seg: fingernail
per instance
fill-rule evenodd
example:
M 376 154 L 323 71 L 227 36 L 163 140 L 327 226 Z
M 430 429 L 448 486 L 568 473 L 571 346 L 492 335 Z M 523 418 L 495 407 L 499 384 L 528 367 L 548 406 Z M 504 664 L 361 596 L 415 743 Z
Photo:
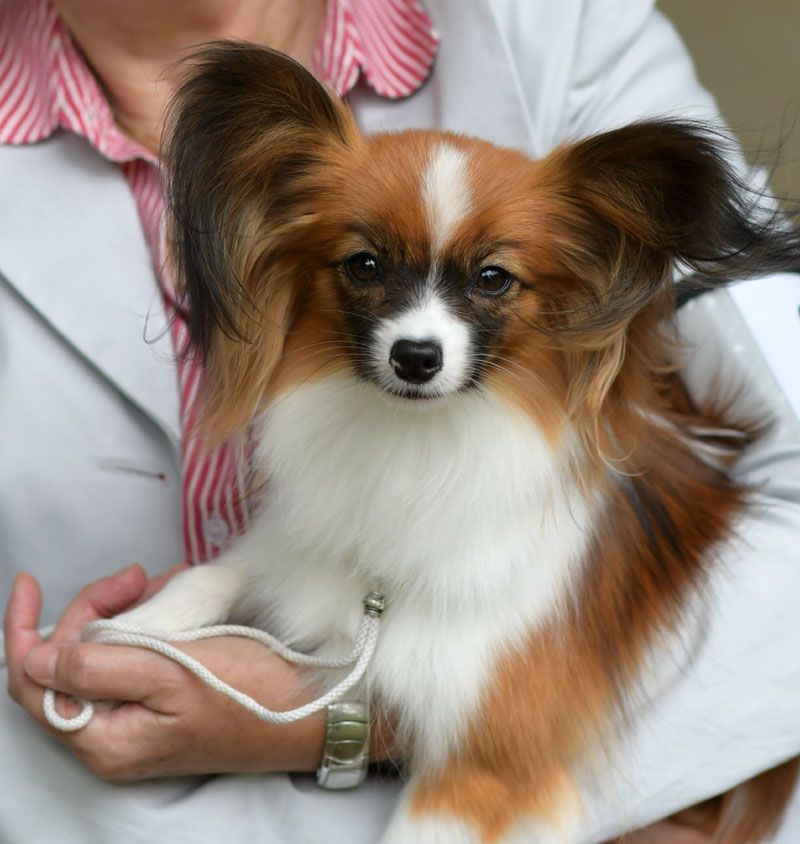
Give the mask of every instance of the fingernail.
M 32 679 L 42 685 L 47 685 L 53 682 L 58 654 L 58 648 L 54 645 L 45 644 L 34 648 L 25 657 L 24 664 L 26 672 Z

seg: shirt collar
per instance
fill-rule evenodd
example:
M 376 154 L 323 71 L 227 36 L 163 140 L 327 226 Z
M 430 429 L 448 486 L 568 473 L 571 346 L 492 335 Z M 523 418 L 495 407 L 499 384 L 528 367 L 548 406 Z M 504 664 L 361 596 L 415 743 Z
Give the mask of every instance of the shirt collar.
M 379 95 L 393 99 L 409 96 L 421 87 L 431 72 L 440 39 L 429 17 L 418 0 L 328 0 L 326 19 L 314 56 L 313 69 L 319 77 L 342 95 L 353 89 L 362 71 L 367 82 Z
M 0 0 L 0 144 L 25 144 L 43 140 L 60 128 L 85 137 L 106 158 L 120 163 L 140 158 L 155 163 L 153 154 L 124 135 L 115 125 L 113 114 L 105 95 L 49 0 Z M 430 74 L 440 38 L 419 0 L 328 0 L 325 20 L 313 59 L 313 72 L 343 96 L 353 88 L 362 73 L 366 81 L 379 95 L 393 99 L 408 96 L 420 88 Z

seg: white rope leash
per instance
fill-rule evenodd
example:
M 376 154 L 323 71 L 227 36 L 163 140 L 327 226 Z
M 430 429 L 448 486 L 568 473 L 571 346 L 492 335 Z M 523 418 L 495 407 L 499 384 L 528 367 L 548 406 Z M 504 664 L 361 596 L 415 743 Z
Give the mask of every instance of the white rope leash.
M 267 723 L 286 724 L 308 717 L 340 699 L 361 680 L 373 656 L 377 643 L 380 617 L 385 607 L 384 596 L 371 591 L 363 600 L 364 614 L 350 654 L 340 659 L 328 659 L 311 656 L 292 650 L 268 634 L 258 629 L 235 625 L 220 625 L 175 633 L 165 633 L 145 630 L 109 620 L 99 620 L 88 624 L 81 639 L 101 643 L 143 647 L 161 654 L 180 664 L 214 689 L 230 698 Z M 351 673 L 318 699 L 295 709 L 281 712 L 268 709 L 249 696 L 226 683 L 198 661 L 174 646 L 169 642 L 187 642 L 220 636 L 236 636 L 253 639 L 267 645 L 285 660 L 301 665 L 330 669 L 341 668 L 354 664 Z M 44 716 L 54 728 L 64 732 L 78 731 L 89 723 L 95 711 L 91 701 L 74 698 L 80 707 L 80 712 L 72 718 L 64 718 L 55 710 L 55 692 L 46 688 L 43 703 Z

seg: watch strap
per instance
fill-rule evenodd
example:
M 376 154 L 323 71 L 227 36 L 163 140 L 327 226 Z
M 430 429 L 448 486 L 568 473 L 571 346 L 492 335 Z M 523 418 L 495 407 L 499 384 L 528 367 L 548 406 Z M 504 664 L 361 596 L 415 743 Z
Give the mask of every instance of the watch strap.
M 328 706 L 326 712 L 326 739 L 322 763 L 317 772 L 317 782 L 320 787 L 334 790 L 354 788 L 365 780 L 369 759 L 369 706 L 366 702 L 341 701 Z

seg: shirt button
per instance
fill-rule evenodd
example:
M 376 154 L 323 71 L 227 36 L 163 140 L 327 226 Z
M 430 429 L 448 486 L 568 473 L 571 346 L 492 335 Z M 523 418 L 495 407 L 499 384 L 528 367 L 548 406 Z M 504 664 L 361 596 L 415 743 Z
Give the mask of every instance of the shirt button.
M 216 545 L 221 545 L 230 537 L 230 531 L 229 527 L 223 518 L 219 514 L 215 513 L 205 519 L 203 526 L 203 532 L 204 536 L 207 541 Z

